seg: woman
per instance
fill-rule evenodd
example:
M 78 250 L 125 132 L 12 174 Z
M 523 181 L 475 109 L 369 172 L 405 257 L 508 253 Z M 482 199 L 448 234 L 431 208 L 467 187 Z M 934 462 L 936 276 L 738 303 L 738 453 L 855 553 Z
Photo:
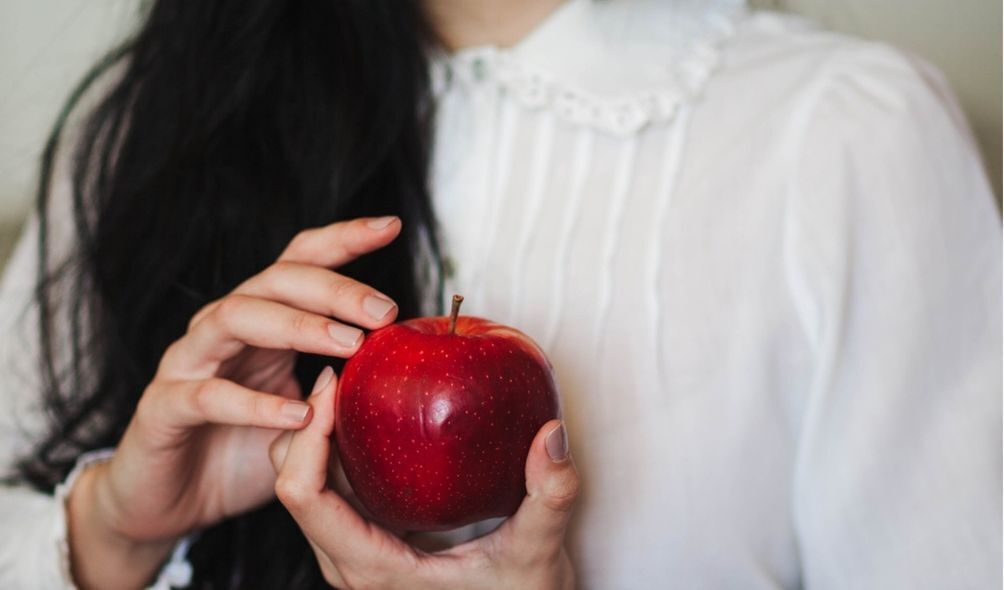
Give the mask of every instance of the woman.
M 105 87 L 76 139 L 53 140 L 45 158 L 38 213 L 7 269 L 3 288 L 5 457 L 16 485 L 3 489 L 0 522 L 21 534 L 0 541 L 0 579 L 4 587 L 132 588 L 151 582 L 207 588 L 562 588 L 977 588 L 996 583 L 1000 569 L 1000 228 L 979 159 L 946 85 L 933 70 L 881 45 L 850 40 L 780 15 L 747 13 L 737 2 L 533 0 L 477 3 L 427 0 L 412 8 L 384 2 L 216 2 L 153 4 L 143 30 L 96 75 Z M 405 542 L 364 520 L 324 482 L 336 375 L 322 364 L 353 353 L 368 330 L 436 308 L 453 291 L 466 295 L 466 312 L 518 326 L 542 343 L 556 367 L 566 414 L 540 430 L 527 460 L 527 498 L 513 519 Z M 567 457 L 566 424 L 576 463 Z

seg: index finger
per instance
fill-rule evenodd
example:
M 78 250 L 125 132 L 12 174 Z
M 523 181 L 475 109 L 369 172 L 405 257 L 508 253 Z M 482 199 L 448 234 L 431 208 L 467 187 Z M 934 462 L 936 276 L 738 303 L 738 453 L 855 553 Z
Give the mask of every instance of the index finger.
M 361 218 L 333 223 L 325 226 L 305 230 L 296 235 L 277 260 L 303 263 L 331 268 L 346 264 L 362 255 L 387 245 L 399 234 L 402 228 L 401 220 L 395 216 Z

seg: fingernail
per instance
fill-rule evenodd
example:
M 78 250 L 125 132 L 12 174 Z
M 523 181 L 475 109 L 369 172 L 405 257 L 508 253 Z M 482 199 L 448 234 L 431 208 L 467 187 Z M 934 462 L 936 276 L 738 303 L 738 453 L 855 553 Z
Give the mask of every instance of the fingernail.
M 372 219 L 367 222 L 368 227 L 374 230 L 380 230 L 387 227 L 398 218 L 395 216 L 386 216 Z
M 334 373 L 333 369 L 329 366 L 326 366 L 318 376 L 312 389 L 311 395 L 315 395 L 324 389 L 330 383 Z
M 310 409 L 309 405 L 305 403 L 294 401 L 289 401 L 284 403 L 281 409 L 281 414 L 288 419 L 295 422 L 303 422 L 307 415 Z
M 567 456 L 568 452 L 567 435 L 563 421 L 559 426 L 555 427 L 547 436 L 545 440 L 545 444 L 547 452 L 552 461 L 557 462 L 564 460 Z
M 386 317 L 391 310 L 396 307 L 395 303 L 386 298 L 374 295 L 367 295 L 363 301 L 363 310 L 374 320 L 381 320 Z
M 328 325 L 328 332 L 332 339 L 342 346 L 348 348 L 354 348 L 361 340 L 363 336 L 362 330 L 341 324 L 333 323 Z

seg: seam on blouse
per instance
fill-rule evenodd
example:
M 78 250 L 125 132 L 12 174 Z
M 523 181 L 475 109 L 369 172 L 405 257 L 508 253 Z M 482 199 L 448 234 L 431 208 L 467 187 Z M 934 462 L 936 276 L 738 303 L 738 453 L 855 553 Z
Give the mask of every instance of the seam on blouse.
M 582 203 L 589 174 L 594 134 L 591 128 L 580 128 L 575 144 L 567 204 L 562 218 L 556 258 L 556 268 L 552 280 L 553 297 L 544 340 L 546 350 L 552 353 L 559 326 L 560 311 L 564 298 L 564 286 L 567 280 L 568 259 L 571 245 L 571 235 L 581 217 Z
M 624 148 L 615 172 L 611 201 L 609 206 L 598 272 L 600 279 L 596 318 L 593 331 L 593 336 L 597 358 L 602 358 L 603 346 L 606 341 L 602 336 L 610 310 L 613 287 L 614 262 L 628 196 L 634 184 L 634 171 L 639 139 L 633 137 Z
M 663 339 L 661 338 L 664 316 L 660 301 L 659 277 L 665 251 L 662 236 L 670 207 L 670 202 L 676 193 L 685 142 L 691 119 L 691 109 L 685 106 L 675 124 L 677 126 L 669 131 L 666 143 L 663 176 L 659 185 L 657 207 L 653 216 L 652 237 L 646 272 L 646 283 L 648 287 L 648 302 L 652 319 L 651 350 L 654 351 L 657 382 L 660 388 L 667 385 L 666 369 L 663 360 Z
M 815 241 L 801 240 L 800 262 L 792 244 L 796 227 L 793 210 L 793 200 L 799 197 L 800 188 L 794 173 L 785 182 L 783 255 L 786 281 L 798 318 L 811 349 L 814 362 L 810 382 L 805 393 L 805 401 L 798 416 L 795 451 L 792 463 L 791 488 L 792 499 L 803 498 L 801 488 L 808 452 L 806 441 L 810 439 L 815 417 L 819 415 L 824 389 L 832 379 L 834 366 L 830 359 L 835 353 L 824 339 L 824 323 L 822 303 L 814 296 L 810 280 L 804 278 L 803 267 L 819 268 L 824 255 Z M 838 65 L 847 56 L 839 53 L 822 63 L 804 106 L 792 116 L 792 141 L 787 142 L 790 147 L 786 158 L 789 170 L 798 171 L 801 157 L 808 152 L 803 147 L 827 93 L 840 73 Z M 791 508 L 796 551 L 801 552 L 799 529 L 801 507 L 796 501 Z M 835 337 L 838 342 L 841 336 L 838 332 Z
M 783 206 L 783 230 L 782 245 L 784 277 L 799 323 L 811 349 L 814 366 L 818 366 L 820 351 L 818 319 L 821 314 L 820 307 L 812 295 L 810 286 L 802 279 L 798 261 L 793 246 L 797 229 L 793 209 L 793 199 L 797 198 L 799 190 L 795 172 L 789 175 L 784 184 L 785 195 Z M 785 158 L 788 170 L 797 171 L 803 144 L 806 140 L 813 117 L 828 84 L 829 75 L 817 79 L 803 108 L 792 115 L 791 134 L 793 140 L 786 143 L 790 146 Z M 793 433 L 795 446 L 790 483 L 792 498 L 799 498 L 802 466 L 806 460 L 806 447 L 803 441 L 807 439 L 810 420 L 805 419 L 812 413 L 818 397 L 815 393 L 820 387 L 820 373 L 814 370 L 807 391 L 803 392 L 806 399 L 797 418 L 796 429 Z M 800 555 L 802 551 L 797 515 L 798 507 L 793 504 L 790 509 L 792 522 L 795 552 Z M 811 248 L 803 256 L 813 257 L 820 255 Z
M 815 354 L 819 352 L 820 328 L 813 319 L 819 317 L 819 310 L 811 294 L 812 290 L 806 281 L 800 280 L 802 273 L 792 243 L 796 229 L 793 200 L 798 197 L 800 190 L 796 173 L 792 172 L 785 181 L 783 254 L 784 258 L 785 280 L 792 298 L 800 325 Z M 788 170 L 799 171 L 801 157 L 805 152 L 803 148 L 811 125 L 815 119 L 813 115 L 819 107 L 830 81 L 831 75 L 824 75 L 817 78 L 804 105 L 792 115 L 790 128 L 791 140 L 785 158 Z M 817 258 L 822 255 L 813 247 L 806 252 L 806 258 Z M 824 70 L 832 64 L 826 63 Z
M 549 179 L 548 173 L 553 155 L 554 133 L 554 118 L 545 112 L 543 119 L 539 121 L 533 156 L 533 165 L 529 187 L 529 202 L 524 211 L 519 237 L 514 256 L 514 268 L 510 296 L 510 307 L 509 319 L 512 325 L 519 316 L 524 292 L 520 269 L 526 268 L 525 261 L 528 255 L 530 243 L 534 233 L 535 222 L 539 221 L 540 211 Z
M 488 260 L 493 250 L 498 232 L 498 219 L 505 196 L 505 191 L 511 176 L 504 172 L 509 170 L 513 154 L 513 143 L 518 113 L 513 107 L 502 101 L 497 101 L 502 111 L 500 116 L 496 142 L 492 142 L 494 151 L 487 160 L 491 178 L 484 198 L 489 201 L 482 205 L 482 221 L 479 227 L 488 227 L 485 239 L 477 242 L 480 246 L 478 260 L 483 261 Z M 464 285 L 475 285 L 477 294 L 469 299 L 479 305 L 485 305 L 488 277 L 486 265 L 482 264 L 473 269 L 473 279 L 464 281 Z

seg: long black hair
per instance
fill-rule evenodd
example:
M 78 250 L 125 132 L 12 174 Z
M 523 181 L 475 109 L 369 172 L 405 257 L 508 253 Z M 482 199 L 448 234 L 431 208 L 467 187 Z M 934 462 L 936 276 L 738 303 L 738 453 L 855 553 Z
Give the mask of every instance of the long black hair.
M 194 312 L 269 264 L 299 230 L 357 216 L 397 214 L 403 219 L 403 235 L 389 246 L 340 270 L 394 297 L 404 318 L 420 314 L 424 300 L 438 301 L 439 258 L 427 181 L 431 105 L 426 60 L 427 31 L 416 3 L 388 0 L 159 0 L 144 6 L 145 22 L 136 35 L 96 66 L 71 96 L 44 152 L 38 193 L 41 363 L 46 408 L 52 420 L 52 431 L 20 465 L 20 475 L 38 489 L 49 490 L 64 477 L 81 451 L 116 445 L 167 345 L 181 336 Z M 289 515 L 275 502 L 204 531 L 190 552 L 198 588 L 309 588 L 323 586 L 313 555 Z M 76 242 L 73 259 L 64 265 L 50 259 L 49 193 L 63 127 L 89 87 L 112 76 L 111 87 L 87 118 L 73 152 L 72 179 Z M 320 368 L 320 360 L 301 354 L 295 370 L 304 388 Z M 53 336 L 64 316 L 70 323 L 70 341 Z M 66 368 L 53 359 L 70 357 Z

